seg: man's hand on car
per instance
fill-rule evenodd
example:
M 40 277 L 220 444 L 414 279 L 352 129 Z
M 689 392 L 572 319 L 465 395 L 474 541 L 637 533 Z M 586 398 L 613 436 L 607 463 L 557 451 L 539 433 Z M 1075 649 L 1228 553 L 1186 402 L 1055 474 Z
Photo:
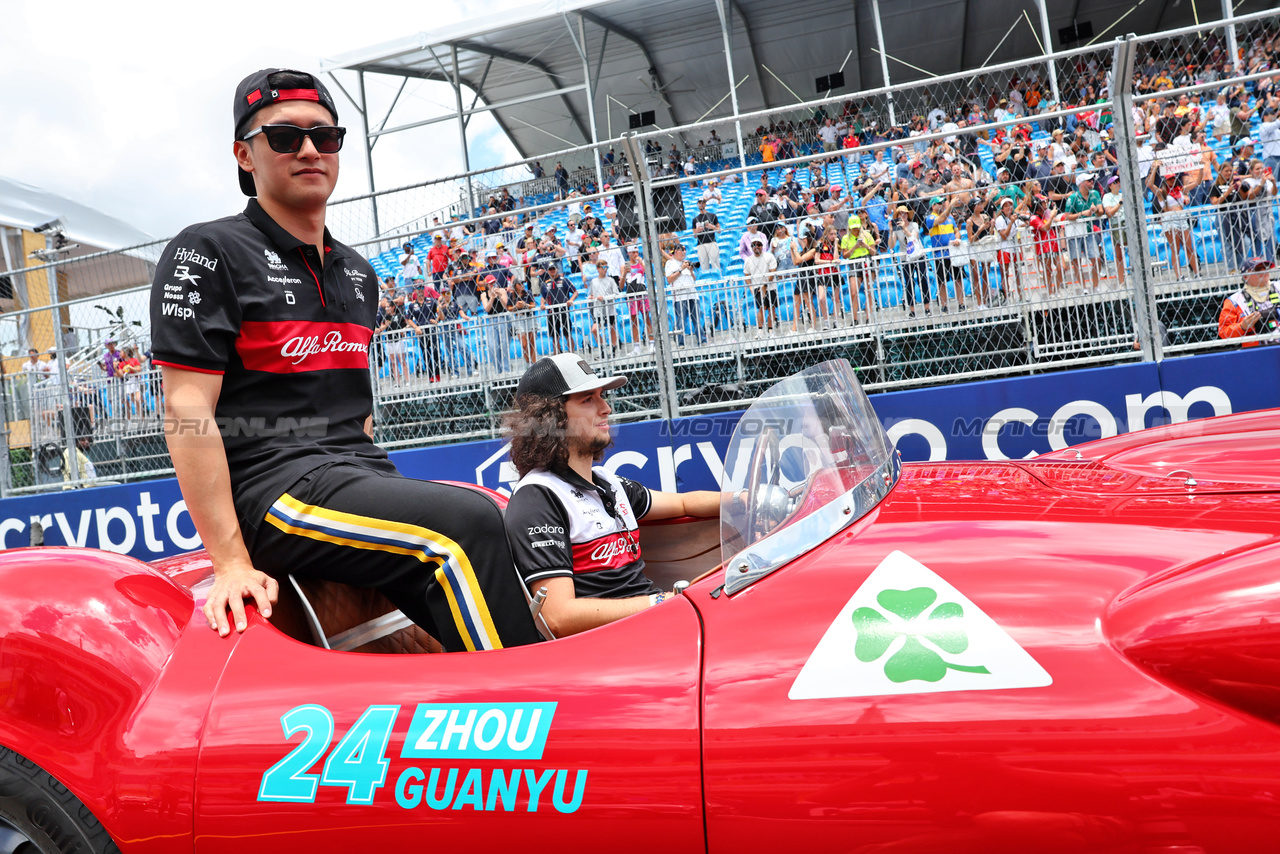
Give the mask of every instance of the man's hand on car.
M 271 604 L 278 600 L 278 583 L 274 578 L 246 564 L 219 567 L 215 568 L 214 582 L 209 592 L 203 611 L 210 628 L 216 630 L 224 638 L 231 632 L 226 611 L 230 608 L 237 632 L 242 632 L 248 627 L 243 600 L 251 598 L 264 618 L 271 617 Z

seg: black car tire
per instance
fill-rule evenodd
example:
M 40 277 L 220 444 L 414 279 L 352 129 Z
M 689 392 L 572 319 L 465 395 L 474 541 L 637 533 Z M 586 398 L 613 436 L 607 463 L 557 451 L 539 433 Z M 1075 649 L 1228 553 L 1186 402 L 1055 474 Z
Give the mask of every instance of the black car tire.
M 60 854 L 85 851 L 101 854 L 119 854 L 119 850 L 101 824 L 88 808 L 61 783 L 29 759 L 7 748 L 0 747 L 0 854 Z

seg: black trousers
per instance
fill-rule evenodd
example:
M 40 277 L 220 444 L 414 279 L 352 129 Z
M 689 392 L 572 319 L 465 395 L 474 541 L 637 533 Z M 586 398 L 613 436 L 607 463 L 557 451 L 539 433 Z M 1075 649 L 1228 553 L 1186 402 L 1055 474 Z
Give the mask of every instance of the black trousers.
M 253 538 L 249 553 L 256 568 L 280 578 L 289 573 L 378 589 L 409 618 L 437 638 L 447 651 L 495 649 L 540 641 L 509 547 L 500 510 L 489 497 L 472 489 L 372 471 L 357 465 L 339 464 L 315 470 L 297 482 L 272 505 Z
M 902 275 L 905 299 L 909 308 L 913 310 L 916 304 L 914 289 L 916 283 L 919 283 L 925 306 L 929 308 L 931 301 L 931 295 L 925 260 L 921 259 L 905 260 L 902 266 Z
M 939 300 L 945 305 L 948 295 L 947 283 L 953 280 L 953 269 L 948 256 L 935 256 L 933 260 L 934 270 L 937 282 L 937 287 Z M 958 301 L 963 301 L 962 284 L 956 283 Z M 927 276 L 923 280 L 924 287 L 928 288 Z
M 568 306 L 563 304 L 551 304 L 547 310 L 547 323 L 548 333 L 552 343 L 553 350 L 558 348 L 560 338 L 566 339 L 568 343 L 567 349 L 571 352 L 574 348 L 574 343 Z

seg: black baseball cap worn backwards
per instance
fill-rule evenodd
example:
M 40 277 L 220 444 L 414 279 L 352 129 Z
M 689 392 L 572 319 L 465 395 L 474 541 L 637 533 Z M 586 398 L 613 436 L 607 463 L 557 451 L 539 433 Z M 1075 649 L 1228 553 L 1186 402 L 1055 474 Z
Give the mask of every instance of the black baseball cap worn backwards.
M 309 73 L 291 69 L 270 68 L 257 71 L 244 78 L 237 87 L 233 106 L 234 128 L 234 139 L 240 140 L 248 129 L 251 117 L 262 108 L 274 103 L 289 100 L 308 100 L 317 102 L 329 111 L 335 124 L 339 121 L 336 106 L 329 92 L 322 82 Z M 247 196 L 257 196 L 251 172 L 238 168 L 240 189 Z
M 599 377 L 579 355 L 572 353 L 564 353 L 538 359 L 521 377 L 516 390 L 516 399 L 526 395 L 552 398 L 602 389 L 607 390 L 619 388 L 628 382 L 628 376 Z

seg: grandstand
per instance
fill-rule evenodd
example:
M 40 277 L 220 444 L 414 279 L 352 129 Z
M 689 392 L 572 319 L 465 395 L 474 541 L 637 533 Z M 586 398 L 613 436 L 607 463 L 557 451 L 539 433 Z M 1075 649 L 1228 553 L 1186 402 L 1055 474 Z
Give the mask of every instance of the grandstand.
M 966 71 L 978 78 L 983 68 L 1024 59 L 1023 73 L 1040 74 L 1056 100 L 1069 89 L 1069 69 L 1032 64 L 1034 57 L 1066 48 L 1104 42 L 1126 33 L 1151 33 L 1202 24 L 1216 14 L 1243 16 L 1273 8 L 1269 0 L 1241 0 L 1209 10 L 1201 3 L 1078 0 L 1070 4 L 1005 0 L 910 0 L 842 2 L 835 0 L 795 0 L 782 4 L 759 0 L 650 0 L 640 3 L 617 0 L 558 0 L 479 15 L 446 28 L 426 30 L 323 60 L 320 67 L 341 83 L 364 116 L 371 162 L 373 143 L 385 135 L 409 133 L 437 148 L 446 134 L 422 135 L 441 122 L 457 122 L 466 141 L 465 119 L 479 112 L 491 113 L 522 157 L 535 158 L 621 136 L 631 115 L 654 112 L 654 127 L 672 131 L 684 146 L 697 141 L 681 126 L 764 111 L 783 111 L 816 98 L 927 80 Z M 438 115 L 401 94 L 405 82 L 438 81 L 456 89 L 456 112 Z M 916 111 L 923 115 L 943 91 L 930 86 L 917 101 L 902 91 L 893 118 L 904 122 Z M 395 85 L 396 97 L 380 104 L 365 94 L 379 80 Z M 577 151 L 576 166 L 589 168 L 589 152 Z M 397 176 L 401 186 L 421 179 L 408 174 Z M 463 146 L 464 161 L 471 169 L 468 146 Z M 833 72 L 844 85 L 830 85 Z M 724 138 L 738 141 L 736 128 Z
M 426 258 L 436 232 L 480 258 L 500 240 L 510 249 L 528 224 L 564 235 L 578 206 L 617 206 L 619 225 L 647 263 L 645 291 L 619 297 L 601 313 L 588 304 L 589 283 L 563 261 L 574 289 L 571 346 L 633 378 L 614 403 L 622 419 L 635 420 L 737 407 L 777 377 L 827 358 L 847 357 L 871 392 L 1140 360 L 1237 346 L 1218 339 L 1217 310 L 1236 284 L 1241 222 L 1248 222 L 1249 249 L 1275 250 L 1275 196 L 1247 202 L 1193 198 L 1184 219 L 1153 215 L 1141 181 L 1160 118 L 1179 110 L 1172 87 L 1206 98 L 1197 115 L 1208 121 L 1212 97 L 1231 80 L 1246 112 L 1273 97 L 1267 64 L 1276 62 L 1276 12 L 1239 16 L 1231 26 L 1212 24 L 983 65 L 982 69 L 879 87 L 864 68 L 862 91 L 805 101 L 769 90 L 695 122 L 618 136 L 558 151 L 536 144 L 537 133 L 512 137 L 526 158 L 331 204 L 329 227 L 368 256 L 380 276 L 396 277 L 405 242 Z M 1123 180 L 1119 212 L 1096 220 L 1097 286 L 1069 259 L 1070 227 L 1059 226 L 1060 251 L 1048 253 L 1034 223 L 1033 197 L 1049 192 L 1047 177 L 1024 175 L 1007 264 L 980 257 L 962 227 L 957 262 L 947 250 L 917 259 L 885 240 L 865 263 L 871 279 L 859 292 L 859 265 L 835 258 L 815 317 L 803 317 L 808 280 L 793 271 L 778 278 L 779 326 L 759 328 L 753 286 L 745 278 L 738 246 L 758 187 L 780 200 L 785 168 L 796 168 L 794 195 L 840 185 L 863 220 L 875 221 L 901 202 L 923 226 L 935 194 L 968 216 L 973 202 L 1016 191 L 998 172 L 1007 159 L 999 141 L 1023 139 L 1037 169 L 1056 128 L 1105 153 L 1107 170 Z M 494 437 L 524 363 L 553 349 L 547 321 L 554 308 L 544 305 L 515 319 L 529 324 L 537 352 L 523 352 L 527 339 L 502 315 L 378 334 L 374 349 L 376 437 L 390 447 Z M 123 480 L 155 475 L 168 467 L 158 420 L 159 384 L 143 382 L 141 407 L 130 405 L 107 378 L 89 373 L 76 386 L 113 432 L 94 448 L 100 473 Z M 366 52 L 342 66 L 364 73 L 445 58 L 494 60 L 491 80 L 530 79 L 528 57 L 501 25 L 492 30 L 457 30 Z M 641 40 L 643 47 L 597 22 L 599 46 L 587 52 L 603 70 L 578 77 L 600 88 L 629 51 L 667 57 L 661 38 L 622 13 L 621 4 L 561 4 L 553 18 L 517 15 L 504 19 L 532 45 L 539 27 L 556 26 L 582 40 L 587 12 Z M 698 269 L 692 289 L 677 290 L 655 271 L 675 241 L 695 247 L 691 220 L 708 178 L 719 178 L 719 270 Z M 491 87 L 475 91 L 502 122 L 518 127 L 536 103 L 560 113 L 566 140 L 577 141 L 565 128 L 574 123 L 570 102 L 584 93 L 554 65 L 556 39 L 547 35 L 538 58 L 561 82 L 549 96 Z M 974 183 L 931 186 L 926 175 L 903 198 L 867 187 L 880 150 L 893 171 L 912 173 L 913 161 L 972 176 Z M 681 122 L 710 108 L 723 92 L 676 93 L 683 68 L 676 57 L 658 70 L 659 92 Z M 1232 138 L 1261 130 L 1261 108 L 1234 133 L 1208 134 L 1214 166 L 1232 151 Z M 754 32 L 756 7 L 733 3 L 725 22 L 736 54 L 741 24 Z M 760 44 L 756 58 L 789 87 L 814 69 L 789 71 Z M 463 263 L 456 250 L 439 286 L 457 287 L 483 269 Z M 569 166 L 570 199 L 555 176 L 535 177 L 528 167 L 559 160 Z M 506 271 L 524 275 L 547 261 L 512 250 Z M 666 192 L 680 200 L 686 228 L 664 225 Z M 399 280 L 385 292 L 393 300 L 423 289 L 423 283 Z M 1176 245 L 1197 255 L 1197 276 L 1179 281 L 1191 258 L 1170 256 Z M 833 151 L 820 130 L 826 117 L 843 125 Z M 986 55 L 996 46 L 983 26 L 967 33 Z M 491 216 L 485 201 L 505 189 L 512 202 Z M 785 215 L 796 235 L 819 211 Z M 602 316 L 612 317 L 622 343 L 613 351 Z M 1024 106 L 1006 116 L 1001 100 L 1016 93 Z M 838 230 L 852 211 L 840 210 L 823 226 Z M 1178 58 L 1180 79 L 1155 84 Z M 1223 58 L 1238 36 L 1241 65 Z M 1068 274 L 1059 284 L 1051 276 L 1055 255 Z M 1185 223 L 1191 239 L 1175 244 L 1171 233 Z M 145 328 L 121 330 L 145 347 Z M 924 279 L 913 317 L 908 293 Z M 766 137 L 781 143 L 763 163 Z M 955 4 L 919 4 L 920 14 Z M 652 319 L 631 309 L 652 302 Z M 854 30 L 867 9 L 854 3 Z M 604 49 L 622 40 L 618 57 Z M 944 292 L 952 311 L 940 312 Z
M 963 378 L 994 370 L 1009 371 L 1064 356 L 1092 358 L 1123 355 L 1134 348 L 1134 320 L 1123 293 L 1076 302 L 1069 310 L 1051 309 L 1064 318 L 1052 321 L 1032 320 L 1015 308 L 985 311 L 980 330 L 981 345 L 971 349 L 972 364 L 958 366 L 953 354 L 933 352 L 939 344 L 926 342 L 949 336 L 930 331 L 894 341 L 893 350 L 910 355 L 907 366 L 868 375 L 869 386 L 932 381 L 942 377 Z M 721 315 L 750 313 L 750 297 L 741 285 L 742 265 L 737 250 L 756 184 L 731 182 L 722 186 L 724 200 L 716 209 L 723 227 L 718 236 L 721 257 L 727 262 L 722 272 L 699 270 L 701 316 L 714 319 Z M 1166 287 L 1157 321 L 1174 345 L 1200 345 L 1216 341 L 1215 315 L 1221 296 L 1180 296 Z M 832 185 L 860 181 L 871 162 L 875 143 L 902 143 L 907 127 L 861 136 L 857 156 L 820 164 L 823 174 Z M 1201 206 L 1191 218 L 1194 245 L 1206 272 L 1229 276 L 1231 266 L 1218 229 L 1219 217 Z M 721 172 L 741 162 L 759 167 L 761 157 L 754 149 L 764 127 L 749 131 L 750 154 L 743 156 L 730 146 L 686 146 L 698 155 L 697 175 Z M 873 294 L 868 297 L 878 309 L 899 309 L 903 302 L 903 266 L 881 256 Z M 1161 221 L 1149 223 L 1148 235 L 1157 282 L 1174 268 Z M 526 197 L 527 181 L 508 185 L 524 208 L 552 204 L 552 190 L 539 187 Z M 822 149 L 810 119 L 802 127 L 795 153 L 800 158 L 819 156 Z M 586 351 L 600 346 L 587 331 L 591 326 L 589 311 L 583 306 L 575 312 L 576 345 Z M 852 330 L 848 336 L 849 355 L 857 365 L 869 345 L 867 330 Z M 537 233 L 550 223 L 564 233 L 569 213 L 562 207 L 552 207 L 539 217 Z M 977 146 L 974 165 L 991 178 L 998 172 L 992 147 Z M 381 275 L 394 274 L 400 247 L 392 247 L 372 258 Z M 1030 122 L 1028 140 L 1033 149 L 1050 142 L 1049 122 Z M 702 187 L 694 181 L 678 184 L 686 211 L 693 211 Z M 793 291 L 778 289 L 784 323 L 795 323 Z M 1100 236 L 1103 252 L 1114 270 L 1116 234 L 1105 228 Z M 973 295 L 973 271 L 963 269 L 955 299 Z M 714 381 L 720 374 L 707 368 L 705 355 L 684 354 L 683 359 L 704 365 L 695 375 Z M 753 346 L 770 351 L 788 352 L 788 336 L 782 335 Z M 1230 152 L 1230 137 L 1213 138 L 1210 143 L 1219 161 Z M 964 97 L 975 98 L 973 88 L 948 90 L 957 98 L 945 104 L 951 114 Z M 430 246 L 430 234 L 425 231 L 410 239 L 421 256 Z M 1089 82 L 1101 84 L 1105 79 L 1105 61 L 1089 71 Z M 765 383 L 770 373 L 738 370 L 728 372 L 736 380 L 750 374 Z M 579 274 L 571 275 L 583 303 L 587 289 Z M 904 93 L 926 97 L 939 94 L 935 86 Z M 847 289 L 841 295 L 845 313 L 853 312 L 852 297 Z M 926 274 L 933 290 L 938 291 L 937 271 L 931 265 Z M 799 185 L 807 189 L 811 173 L 802 168 L 797 175 Z M 990 276 L 997 290 L 1007 291 L 999 270 Z M 1079 89 L 1086 78 L 1067 74 L 1063 78 Z M 690 230 L 679 234 L 692 253 L 694 241 Z M 519 344 L 512 338 L 509 359 L 519 358 Z M 588 176 L 581 180 L 584 193 L 595 190 Z M 727 335 L 713 335 L 709 348 L 715 349 Z M 895 323 L 904 318 L 900 311 L 882 316 Z M 544 328 L 538 352 L 550 349 Z M 1250 119 L 1253 132 L 1261 125 L 1260 112 Z M 619 306 L 619 326 L 626 327 L 625 310 Z M 471 216 L 484 217 L 481 205 L 469 211 Z M 712 333 L 732 333 L 723 327 Z M 1255 93 L 1246 102 L 1257 104 Z M 1027 274 L 1035 278 L 1034 264 Z

